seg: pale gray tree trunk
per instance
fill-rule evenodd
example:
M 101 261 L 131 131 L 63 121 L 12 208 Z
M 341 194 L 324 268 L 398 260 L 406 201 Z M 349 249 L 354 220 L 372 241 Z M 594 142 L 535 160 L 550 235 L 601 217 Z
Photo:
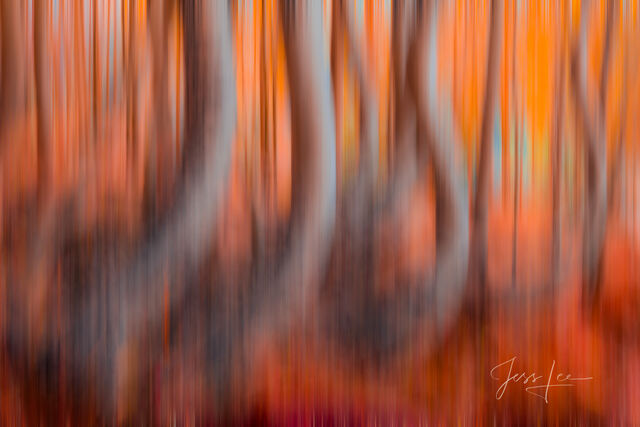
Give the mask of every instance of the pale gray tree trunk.
M 118 250 L 110 252 L 101 247 L 84 256 L 94 260 L 87 273 L 78 277 L 79 283 L 68 284 L 68 298 L 64 299 L 62 332 L 55 329 L 56 322 L 49 322 L 49 333 L 42 337 L 37 355 L 30 352 L 20 335 L 23 325 L 10 325 L 15 332 L 10 338 L 12 353 L 16 360 L 29 354 L 34 358 L 66 366 L 70 383 L 84 390 L 90 387 L 95 391 L 94 398 L 104 406 L 100 409 L 108 416 L 114 412 L 121 387 L 136 381 L 121 378 L 136 376 L 141 379 L 158 353 L 158 347 L 154 346 L 153 333 L 160 327 L 165 311 L 165 284 L 169 285 L 170 309 L 182 302 L 194 281 L 181 279 L 193 276 L 210 250 L 217 220 L 226 192 L 236 111 L 235 87 L 227 1 L 188 1 L 184 2 L 187 90 L 186 99 L 189 125 L 187 136 L 192 152 L 180 182 L 180 188 L 175 205 L 153 233 L 144 236 L 141 242 L 127 249 L 127 242 L 117 241 Z M 50 93 L 47 89 L 47 67 L 42 61 L 46 51 L 43 41 L 46 26 L 37 24 L 44 20 L 43 0 L 33 3 L 37 44 L 36 54 L 38 105 L 50 106 Z M 38 129 L 46 129 L 50 115 L 39 113 Z M 145 350 L 136 358 L 117 356 L 131 354 L 130 347 Z M 128 363 L 133 360 L 142 365 L 134 368 Z M 57 375 L 60 369 L 53 369 L 48 375 Z M 106 246 L 102 240 L 96 246 Z
M 467 277 L 469 250 L 469 222 L 468 201 L 463 182 L 463 175 L 458 152 L 462 145 L 453 131 L 443 125 L 445 114 L 438 109 L 437 98 L 430 83 L 436 80 L 430 62 L 434 36 L 433 3 L 422 4 L 421 9 L 408 2 L 396 2 L 394 6 L 393 32 L 396 36 L 395 46 L 406 46 L 406 53 L 400 47 L 394 58 L 394 87 L 398 108 L 403 108 L 403 113 L 395 112 L 399 121 L 407 116 L 417 118 L 414 129 L 421 138 L 419 142 L 424 148 L 433 168 L 436 202 L 436 263 L 433 275 L 429 275 L 426 270 L 417 289 L 407 284 L 396 285 L 398 290 L 393 296 L 380 296 L 367 284 L 351 290 L 346 282 L 336 292 L 334 306 L 328 312 L 336 326 L 335 334 L 358 354 L 366 350 L 369 360 L 380 361 L 396 353 L 398 349 L 416 336 L 420 337 L 420 348 L 433 350 L 448 332 L 459 313 L 462 304 Z M 410 153 L 415 145 L 410 123 L 396 123 L 396 135 L 406 133 L 397 143 L 395 161 L 399 176 L 406 173 L 408 158 L 401 152 Z M 403 191 L 404 185 L 392 184 L 389 191 Z M 422 174 L 409 174 L 412 184 Z M 409 23 L 413 30 L 396 26 Z
M 284 35 L 287 69 L 289 79 L 292 135 L 291 170 L 292 177 L 291 208 L 289 223 L 289 238 L 284 252 L 278 257 L 275 275 L 267 273 L 252 299 L 260 302 L 254 314 L 256 333 L 284 329 L 293 318 L 304 315 L 308 302 L 317 297 L 317 289 L 326 265 L 332 240 L 336 206 L 336 161 L 335 128 L 330 66 L 324 55 L 321 2 L 307 0 L 294 2 L 282 0 L 278 5 Z

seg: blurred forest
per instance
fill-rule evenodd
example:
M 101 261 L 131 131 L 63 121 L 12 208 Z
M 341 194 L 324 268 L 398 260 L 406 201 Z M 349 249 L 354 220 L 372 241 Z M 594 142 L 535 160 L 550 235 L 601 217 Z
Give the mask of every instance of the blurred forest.
M 204 424 L 592 424 L 640 425 L 640 244 L 638 165 L 640 158 L 640 5 L 637 1 L 233 0 L 0 0 L 0 425 L 101 423 Z M 514 357 L 514 371 L 547 375 L 552 364 L 561 372 L 594 379 L 574 386 L 549 390 L 548 403 L 514 382 L 499 400 L 492 368 Z

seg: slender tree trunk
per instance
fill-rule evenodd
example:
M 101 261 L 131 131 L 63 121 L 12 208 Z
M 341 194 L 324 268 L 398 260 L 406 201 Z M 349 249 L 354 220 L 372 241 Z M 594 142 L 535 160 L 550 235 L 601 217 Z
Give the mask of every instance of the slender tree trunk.
M 171 119 L 170 115 L 168 92 L 168 38 L 169 22 L 173 8 L 173 0 L 156 0 L 149 3 L 149 22 L 152 50 L 152 69 L 153 127 L 151 132 L 150 151 L 146 181 L 146 196 L 149 212 L 164 211 L 169 204 L 169 199 L 172 192 L 176 155 L 170 128 Z
M 290 91 L 292 134 L 291 172 L 292 176 L 291 227 L 292 244 L 286 258 L 286 264 L 276 280 L 295 303 L 290 310 L 294 312 L 304 312 L 306 302 L 317 295 L 315 291 L 327 262 L 332 238 L 336 206 L 336 158 L 334 101 L 332 96 L 330 64 L 323 57 L 322 11 L 321 3 L 313 0 L 293 1 L 279 1 L 279 10 L 283 31 Z M 289 310 L 284 310 L 286 318 L 290 316 Z
M 332 6 L 330 58 L 335 115 L 336 141 L 336 153 L 337 171 L 340 178 L 338 181 L 338 191 L 341 186 L 343 168 L 342 161 L 342 152 L 343 142 L 342 138 L 343 130 L 344 106 L 344 89 L 345 81 L 344 77 L 346 53 L 344 27 L 343 23 L 344 5 L 342 1 L 333 1 Z
M 611 43 L 613 28 L 615 24 L 616 0 L 607 0 L 606 20 L 605 29 L 605 37 L 601 64 L 599 90 L 599 95 L 600 111 L 604 118 L 606 118 L 606 104 L 608 91 L 607 90 L 608 78 L 610 66 L 611 47 Z
M 99 119 L 101 114 L 101 77 L 100 68 L 99 51 L 98 28 L 98 0 L 93 0 L 92 9 L 93 14 L 92 25 L 93 35 L 92 39 L 93 43 L 93 50 L 92 48 L 93 59 L 93 135 L 94 140 L 97 139 L 98 131 L 100 123 Z
M 476 192 L 474 202 L 474 215 L 472 269 L 472 282 L 477 288 L 481 306 L 483 306 L 484 295 L 486 291 L 487 269 L 488 214 L 488 210 L 490 187 L 490 177 L 492 150 L 492 133 L 494 122 L 496 88 L 497 84 L 499 69 L 498 65 L 501 53 L 502 28 L 503 24 L 502 13 L 503 6 L 501 0 L 492 0 L 491 5 L 491 15 L 487 61 L 487 70 L 485 86 L 484 104 L 482 112 L 482 123 L 479 143 L 480 147 L 480 155 L 478 168 Z
M 106 28 L 107 32 L 106 43 L 106 58 L 105 65 L 106 63 L 105 78 L 105 99 L 106 97 L 105 108 L 108 115 L 110 108 L 110 75 L 111 53 L 111 22 L 112 18 L 111 11 L 111 0 L 106 0 L 107 16 L 107 23 Z
M 552 285 L 555 289 L 558 280 L 561 245 L 560 211 L 561 169 L 561 151 L 564 109 L 564 90 L 565 72 L 564 57 L 562 48 L 560 46 L 558 57 L 558 66 L 556 72 L 556 92 L 554 113 L 555 126 L 553 140 L 552 169 L 552 227 L 551 276 Z
M 519 194 L 520 176 L 520 145 L 519 136 L 520 132 L 519 119 L 517 76 L 516 72 L 517 18 L 517 5 L 514 4 L 514 27 L 513 29 L 514 33 L 512 59 L 512 81 L 513 103 L 513 110 L 515 126 L 514 139 L 515 152 L 514 153 L 514 191 L 513 214 L 513 219 L 514 223 L 513 227 L 512 256 L 512 288 L 516 288 L 517 260 L 518 219 L 518 211 L 520 192 Z
M 256 186 L 260 208 L 264 214 L 270 217 L 268 223 L 276 218 L 275 204 L 276 190 L 274 179 L 276 172 L 275 165 L 272 161 L 275 153 L 271 152 L 275 150 L 269 125 L 273 123 L 271 116 L 268 76 L 268 71 L 271 67 L 267 48 L 269 23 L 267 19 L 267 5 L 262 3 L 260 8 L 261 16 L 257 22 L 260 28 L 259 65 L 259 104 L 260 142 L 260 169 L 261 173 L 258 178 L 261 185 Z M 264 247 L 264 233 L 254 231 L 259 246 Z
M 34 0 L 33 5 L 34 27 L 34 42 L 36 93 L 37 137 L 38 167 L 38 199 L 42 202 L 49 192 L 52 176 L 52 130 L 53 122 L 52 87 L 51 82 L 52 70 L 49 46 L 47 42 L 48 38 L 49 21 L 46 0 Z
M 73 63 L 76 80 L 74 85 L 75 90 L 76 115 L 78 129 L 79 147 L 82 156 L 86 139 L 88 135 L 86 123 L 89 119 L 86 113 L 87 105 L 87 94 L 85 62 L 85 43 L 84 20 L 84 2 L 81 2 L 72 4 L 73 34 Z
M 587 97 L 585 70 L 580 70 L 582 59 L 586 53 L 587 18 L 584 13 L 581 19 L 580 35 L 572 55 L 572 83 L 577 112 L 581 121 L 586 145 L 585 149 L 587 174 L 586 203 L 583 236 L 583 298 L 585 303 L 592 306 L 597 299 L 600 291 L 600 284 L 602 261 L 608 214 L 607 189 L 606 130 L 606 90 L 601 93 L 602 97 L 599 101 L 595 116 L 589 111 Z M 607 75 L 610 47 L 605 44 L 604 49 L 601 78 Z M 607 20 L 606 33 L 612 31 L 613 17 Z M 612 36 L 605 36 L 605 43 L 610 43 Z M 588 9 L 588 4 L 582 7 Z
M 402 0 L 393 3 L 392 19 L 391 50 L 393 97 L 393 116 L 394 128 L 393 146 L 389 149 L 391 180 L 391 191 L 395 193 L 394 186 L 394 181 L 398 182 L 401 187 L 412 181 L 415 173 L 416 123 L 415 101 L 412 93 L 408 88 L 407 77 L 410 57 L 415 49 L 413 45 L 415 40 L 416 26 L 415 20 L 418 15 L 417 4 Z
M 21 24 L 23 20 L 21 14 L 22 2 L 9 0 L 1 0 L 0 5 L 0 14 L 2 35 L 1 40 L 2 44 L 1 48 L 2 64 L 0 87 L 1 98 L 0 103 L 0 137 L 14 117 L 22 112 L 26 95 L 26 62 L 23 30 Z M 2 142 L 6 141 L 2 137 Z
M 126 81 L 127 105 L 127 158 L 129 162 L 129 166 L 128 170 L 136 171 L 138 144 L 138 119 L 137 115 L 138 105 L 138 76 L 137 53 L 137 30 L 136 21 L 137 17 L 136 10 L 136 3 L 130 0 L 128 6 L 128 35 L 127 62 L 125 81 Z
M 624 156 L 624 138 L 626 130 L 628 111 L 629 100 L 628 99 L 629 67 L 628 50 L 624 48 L 625 54 L 624 59 L 623 76 L 621 96 L 620 121 L 618 130 L 615 141 L 616 145 L 616 149 L 609 174 L 608 183 L 608 207 L 610 214 L 614 211 L 614 203 L 616 199 L 615 195 L 616 189 L 619 189 L 621 180 L 620 175 L 621 164 Z M 625 48 L 630 41 L 625 40 Z
M 339 203 L 344 216 L 351 227 L 357 228 L 364 225 L 364 217 L 368 215 L 372 221 L 372 206 L 377 174 L 379 144 L 378 139 L 377 101 L 370 76 L 365 67 L 366 61 L 356 40 L 351 9 L 348 2 L 342 0 L 338 0 L 333 4 L 332 33 L 332 73 L 337 123 L 340 123 L 338 111 L 342 108 L 342 75 L 345 64 L 345 56 L 347 62 L 354 70 L 359 92 L 360 115 L 359 120 L 360 126 L 358 172 L 354 183 L 345 189 L 345 193 L 339 197 Z M 337 126 L 337 138 L 340 139 L 340 127 Z M 353 234 L 347 231 L 345 235 Z

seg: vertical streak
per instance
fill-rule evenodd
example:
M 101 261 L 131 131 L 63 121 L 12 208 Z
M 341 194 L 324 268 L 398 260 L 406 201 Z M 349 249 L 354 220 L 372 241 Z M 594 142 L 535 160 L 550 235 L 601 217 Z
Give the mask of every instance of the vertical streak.
M 498 62 L 500 57 L 499 42 L 502 31 L 502 0 L 492 0 L 491 5 L 491 11 L 489 37 L 489 44 L 486 71 L 486 77 L 480 141 L 480 156 L 477 177 L 476 195 L 474 206 L 474 237 L 478 271 L 478 281 L 479 291 L 482 295 L 486 286 L 486 267 L 488 232 L 488 226 L 489 178 L 492 146 L 490 138 L 495 110 L 494 104 L 498 70 Z
M 124 100 L 124 94 L 126 86 L 125 77 L 126 79 L 126 54 L 125 47 L 126 49 L 125 34 L 126 23 L 125 20 L 125 0 L 120 0 L 120 10 L 121 24 L 120 28 L 121 44 L 120 61 L 121 83 L 120 97 L 121 95 L 123 99 L 121 101 L 127 103 Z
M 106 99 L 106 106 L 108 111 L 110 104 L 110 73 L 111 39 L 111 0 L 107 0 L 107 34 L 106 38 L 107 43 L 106 50 L 107 48 L 106 57 L 106 89 L 105 93 Z
M 98 52 L 98 39 L 97 41 L 98 33 L 97 34 L 98 17 L 97 4 L 98 0 L 94 0 L 92 5 L 93 9 L 93 111 L 94 139 L 97 138 L 99 107 L 98 97 L 99 87 Z
M 269 156 L 268 125 L 269 120 L 268 115 L 267 92 L 267 57 L 266 36 L 267 32 L 266 27 L 266 1 L 262 1 L 260 7 L 260 16 L 257 20 L 260 30 L 259 34 L 260 38 L 260 83 L 260 89 L 259 93 L 260 103 L 260 129 L 261 151 L 260 158 L 261 162 L 260 166 L 262 170 L 263 188 L 267 195 L 267 206 L 269 206 L 268 202 L 271 188 L 269 180 L 270 172 L 268 168 L 269 162 Z
M 562 47 L 564 44 L 561 40 L 559 48 L 556 85 L 555 114 L 555 126 L 553 142 L 554 144 L 552 159 L 552 250 L 551 258 L 552 272 L 552 284 L 554 288 L 557 286 L 560 250 L 560 170 L 562 133 L 564 106 L 564 69 L 565 65 Z
M 272 163 L 274 182 L 273 181 L 274 192 L 277 196 L 278 181 L 277 164 L 277 96 L 278 93 L 277 88 L 278 56 L 278 45 L 279 37 L 277 21 L 278 13 L 275 9 L 277 5 L 274 0 L 269 0 L 271 3 L 271 20 L 270 24 L 271 32 L 270 46 L 271 58 L 271 70 L 272 74 L 271 85 L 271 103 L 272 125 Z
M 180 143 L 180 120 L 181 74 L 181 58 L 182 56 L 181 47 L 182 27 L 180 18 L 179 8 L 176 3 L 176 21 L 177 19 L 176 28 L 176 88 L 175 105 L 175 125 L 176 153 L 179 153 Z
M 607 84 L 610 66 L 610 62 L 609 58 L 611 54 L 611 41 L 614 23 L 614 16 L 616 12 L 614 0 L 607 0 L 605 36 L 600 76 L 599 96 L 600 108 L 603 118 L 606 117 Z
M 517 253 L 518 212 L 519 198 L 520 172 L 519 128 L 519 118 L 517 92 L 516 66 L 517 24 L 517 6 L 514 4 L 513 13 L 513 42 L 512 65 L 512 86 L 513 106 L 515 123 L 514 140 L 514 192 L 513 215 L 514 227 L 513 225 L 512 260 L 512 287 L 516 287 Z
M 51 68 L 49 50 L 46 43 L 50 36 L 46 33 L 48 28 L 47 21 L 47 0 L 34 0 L 34 60 L 36 87 L 37 142 L 38 162 L 38 197 L 41 201 L 47 194 L 47 188 L 50 183 L 51 165 L 51 137 L 52 115 Z

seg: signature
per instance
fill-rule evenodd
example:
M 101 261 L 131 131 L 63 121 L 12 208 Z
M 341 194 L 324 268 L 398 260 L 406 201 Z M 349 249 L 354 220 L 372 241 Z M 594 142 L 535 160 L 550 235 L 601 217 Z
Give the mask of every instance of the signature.
M 526 372 L 517 372 L 513 373 L 513 367 L 516 357 L 514 357 L 493 367 L 490 372 L 491 378 L 497 381 L 502 381 L 501 377 L 497 376 L 497 372 L 501 369 L 506 370 L 508 366 L 508 372 L 505 380 L 501 384 L 497 390 L 495 399 L 499 400 L 503 397 L 509 384 L 522 382 L 523 385 L 531 384 L 524 389 L 529 393 L 544 399 L 548 405 L 548 394 L 550 388 L 563 387 L 576 387 L 572 382 L 593 380 L 593 377 L 584 377 L 578 378 L 574 377 L 570 374 L 558 373 L 554 376 L 555 360 L 553 362 L 545 384 L 534 384 L 543 379 L 543 375 L 538 375 L 534 372 L 528 375 Z

